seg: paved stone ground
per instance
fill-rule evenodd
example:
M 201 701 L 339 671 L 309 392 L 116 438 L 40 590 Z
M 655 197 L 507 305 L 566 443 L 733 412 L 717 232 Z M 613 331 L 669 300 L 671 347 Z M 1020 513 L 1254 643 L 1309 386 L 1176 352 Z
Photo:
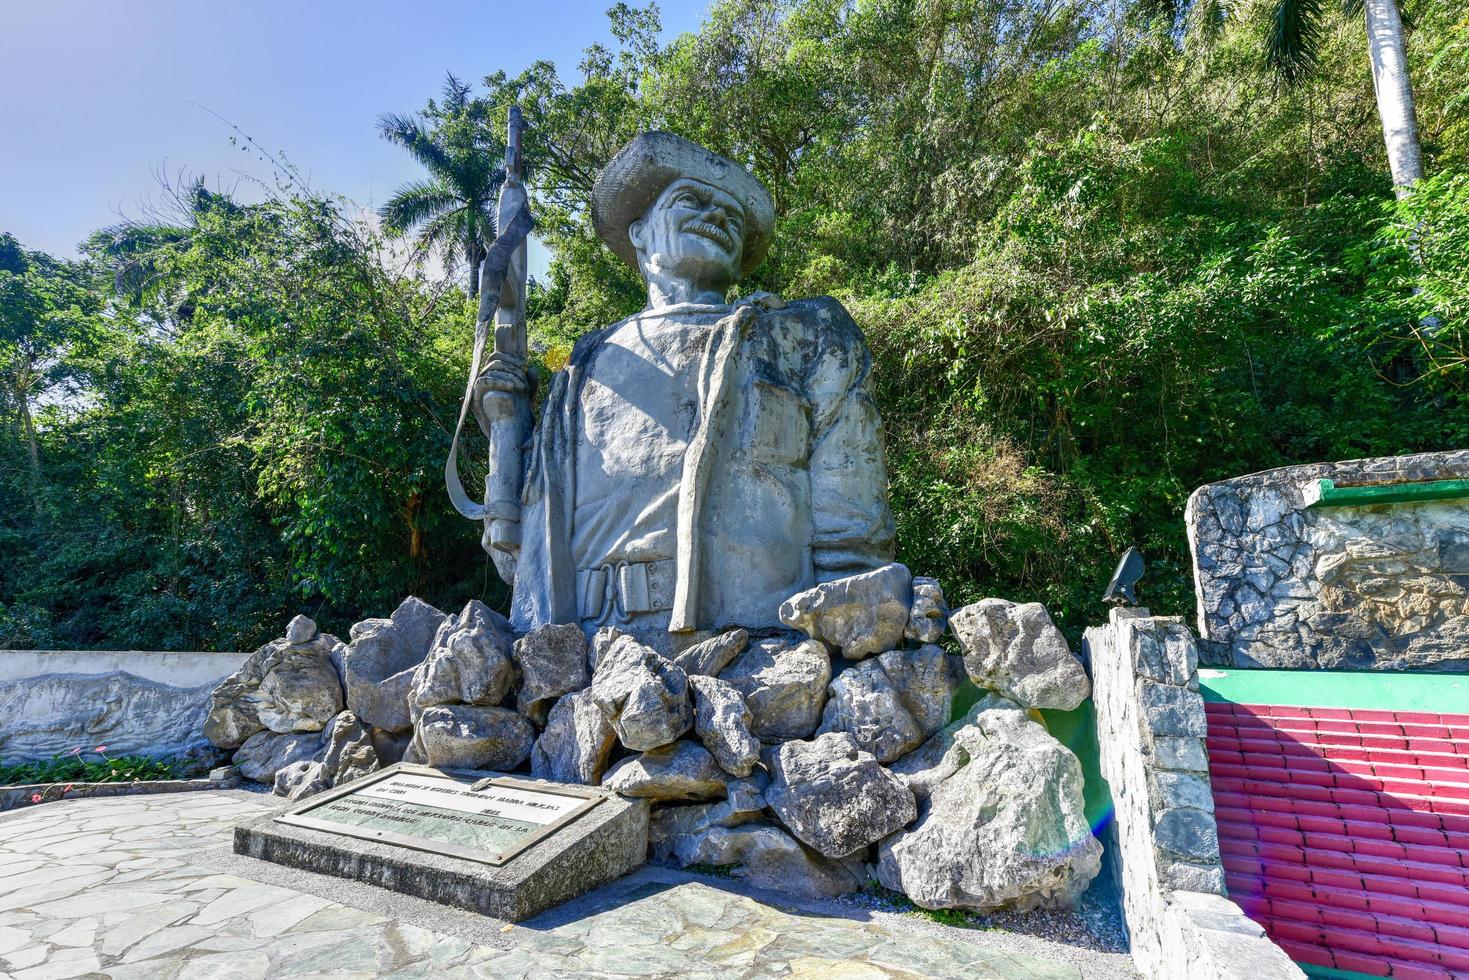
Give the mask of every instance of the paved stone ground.
M 419 977 L 549 978 L 574 976 L 728 978 L 1024 978 L 1135 977 L 1125 954 L 1104 953 L 1013 933 L 943 927 L 920 917 L 838 907 L 832 903 L 796 904 L 728 882 L 651 867 L 517 927 L 363 885 L 265 864 L 230 853 L 234 822 L 272 807 L 271 799 L 242 791 L 70 801 L 39 806 L 0 817 L 0 978 L 108 977 L 112 978 Z

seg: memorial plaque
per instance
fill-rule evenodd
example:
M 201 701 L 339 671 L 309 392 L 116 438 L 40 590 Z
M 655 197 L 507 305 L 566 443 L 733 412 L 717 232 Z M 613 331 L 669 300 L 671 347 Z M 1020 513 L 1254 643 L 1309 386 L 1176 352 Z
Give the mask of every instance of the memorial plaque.
M 505 776 L 473 782 L 429 767 L 399 764 L 313 798 L 276 820 L 282 823 L 369 840 L 379 841 L 497 866 L 581 816 L 605 798 L 595 792 L 565 785 L 549 785 Z

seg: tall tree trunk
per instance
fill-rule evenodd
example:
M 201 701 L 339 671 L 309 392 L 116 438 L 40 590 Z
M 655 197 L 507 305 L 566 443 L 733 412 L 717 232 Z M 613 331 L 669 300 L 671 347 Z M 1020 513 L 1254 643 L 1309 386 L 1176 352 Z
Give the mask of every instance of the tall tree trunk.
M 17 369 L 16 385 L 13 393 L 18 403 L 18 415 L 23 438 L 27 447 L 29 470 L 29 484 L 32 507 L 38 520 L 44 515 L 41 497 L 41 466 L 37 436 L 30 404 L 30 372 L 23 369 Z
M 468 291 L 471 301 L 478 300 L 480 271 L 483 258 L 483 250 L 477 240 L 471 237 L 466 243 L 465 252 L 469 264 L 468 279 Z
M 1399 199 L 1405 196 L 1423 175 L 1422 158 L 1417 127 L 1415 102 L 1408 70 L 1402 21 L 1395 0 L 1365 0 L 1364 6 L 1374 87 L 1395 191 Z

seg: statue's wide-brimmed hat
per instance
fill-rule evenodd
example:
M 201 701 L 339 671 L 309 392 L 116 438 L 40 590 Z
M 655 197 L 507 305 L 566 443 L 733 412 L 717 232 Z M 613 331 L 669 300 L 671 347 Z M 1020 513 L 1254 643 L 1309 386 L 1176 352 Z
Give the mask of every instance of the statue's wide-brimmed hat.
M 601 172 L 592 191 L 591 210 L 594 229 L 618 257 L 637 269 L 636 250 L 628 236 L 629 225 L 643 216 L 649 206 L 675 179 L 692 178 L 717 187 L 735 198 L 744 210 L 744 239 L 741 274 L 747 274 L 761 262 L 769 246 L 774 221 L 773 203 L 768 191 L 753 175 L 736 163 L 669 132 L 653 131 L 640 134 L 619 151 Z

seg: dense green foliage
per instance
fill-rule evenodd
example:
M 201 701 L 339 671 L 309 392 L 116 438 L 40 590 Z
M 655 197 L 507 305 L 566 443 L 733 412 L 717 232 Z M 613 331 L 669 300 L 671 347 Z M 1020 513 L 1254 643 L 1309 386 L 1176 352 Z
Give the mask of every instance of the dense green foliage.
M 669 128 L 749 164 L 773 190 L 779 221 L 770 257 L 740 289 L 840 296 L 873 346 L 903 561 L 941 579 L 955 602 L 987 594 L 1045 601 L 1071 632 L 1101 614 L 1096 599 L 1119 551 L 1136 542 L 1150 559 L 1142 595 L 1157 611 L 1188 614 L 1193 604 L 1181 513 L 1188 493 L 1201 483 L 1280 464 L 1469 446 L 1469 17 L 1447 0 L 1406 3 L 1428 179 L 1406 202 L 1393 202 L 1360 23 L 1328 10 L 1314 39 L 1315 63 L 1296 86 L 1281 88 L 1266 63 L 1267 6 L 1203 4 L 1169 24 L 1146 15 L 1158 5 L 1057 0 L 720 0 L 699 32 L 661 44 L 655 10 L 614 6 L 609 45 L 590 49 L 574 81 L 542 62 L 517 77 L 495 72 L 450 108 L 431 104 L 422 124 L 446 146 L 495 146 L 512 101 L 526 112 L 526 159 L 540 230 L 556 259 L 532 295 L 532 327 L 546 367 L 556 367 L 574 336 L 639 308 L 640 284 L 591 234 L 585 204 L 597 169 L 638 129 Z M 338 631 L 356 615 L 381 614 L 409 590 L 450 607 L 473 595 L 504 603 L 472 527 L 449 509 L 439 473 L 467 358 L 472 309 L 453 285 L 419 282 L 340 204 L 311 197 L 288 182 L 265 204 L 246 206 L 186 188 L 175 223 L 100 232 L 79 264 L 0 246 L 0 476 L 13 503 L 0 522 L 0 646 L 245 647 L 277 633 L 291 611 L 307 610 Z
M 75 754 L 51 759 L 12 764 L 0 763 L 0 786 L 52 783 L 107 782 L 129 782 L 143 780 L 166 780 L 182 778 L 185 767 L 177 761 L 136 756 L 102 757 L 96 760 L 87 760 Z

